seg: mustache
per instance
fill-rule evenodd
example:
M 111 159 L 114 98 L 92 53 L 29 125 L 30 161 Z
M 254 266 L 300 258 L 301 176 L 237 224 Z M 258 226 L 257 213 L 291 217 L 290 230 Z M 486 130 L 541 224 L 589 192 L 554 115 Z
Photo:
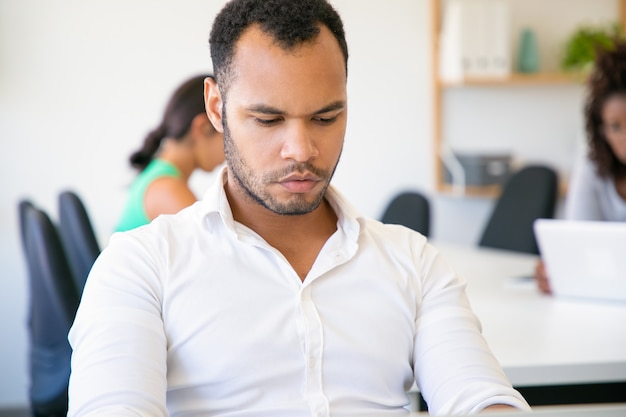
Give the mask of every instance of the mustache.
M 289 175 L 295 172 L 301 173 L 310 172 L 316 176 L 324 179 L 328 177 L 329 173 L 325 170 L 322 169 L 315 166 L 310 162 L 295 162 L 283 169 L 279 171 L 275 171 L 270 173 L 265 173 L 266 180 L 276 181 Z

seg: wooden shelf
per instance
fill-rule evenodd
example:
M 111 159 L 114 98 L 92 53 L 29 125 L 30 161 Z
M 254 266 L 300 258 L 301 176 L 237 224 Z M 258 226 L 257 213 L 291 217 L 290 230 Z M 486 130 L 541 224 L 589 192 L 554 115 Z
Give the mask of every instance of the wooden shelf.
M 545 86 L 570 86 L 583 85 L 587 79 L 587 75 L 583 73 L 556 72 L 522 73 L 514 73 L 509 76 L 500 78 L 493 77 L 487 78 L 466 78 L 457 82 L 449 82 L 439 79 L 438 55 L 439 51 L 442 11 L 444 0 L 429 0 L 430 10 L 429 24 L 431 33 L 431 68 L 433 123 L 433 157 L 435 161 L 435 190 L 440 193 L 453 196 L 470 196 L 490 198 L 497 198 L 500 194 L 501 186 L 468 186 L 460 190 L 445 182 L 444 167 L 440 157 L 443 141 L 443 126 L 444 122 L 443 107 L 443 98 L 446 89 L 470 87 L 493 88 Z M 626 0 L 617 0 L 618 11 L 617 16 L 622 25 L 626 26 Z M 560 194 L 564 196 L 567 189 L 567 183 L 562 180 Z
M 584 83 L 587 78 L 587 74 L 581 73 L 553 72 L 554 73 L 534 73 L 530 74 L 520 73 L 515 73 L 505 77 L 483 78 L 466 78 L 457 82 L 451 82 L 439 80 L 438 82 L 444 87 L 492 86 L 496 87 L 513 86 L 532 86 L 557 85 L 561 84 L 565 85 L 580 84 Z
M 437 192 L 446 195 L 464 197 L 477 197 L 494 198 L 500 195 L 501 189 L 501 185 L 470 186 L 466 186 L 461 189 L 459 189 L 452 185 L 447 183 L 439 183 Z
M 465 197 L 492 198 L 497 198 L 500 194 L 502 189 L 501 185 L 470 186 L 467 186 L 460 189 L 448 183 L 439 183 L 437 190 L 440 194 L 452 196 Z M 561 180 L 559 182 L 559 196 L 563 198 L 567 193 L 568 185 L 567 181 Z

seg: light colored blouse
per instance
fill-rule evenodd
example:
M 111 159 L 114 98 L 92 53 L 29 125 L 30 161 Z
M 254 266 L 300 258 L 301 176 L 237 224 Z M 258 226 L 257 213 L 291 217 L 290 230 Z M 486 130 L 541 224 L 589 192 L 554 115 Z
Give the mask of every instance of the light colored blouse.
M 565 202 L 564 218 L 574 220 L 626 221 L 626 202 L 617 192 L 613 179 L 600 177 L 597 173 L 593 163 L 587 156 L 578 162 L 573 172 Z

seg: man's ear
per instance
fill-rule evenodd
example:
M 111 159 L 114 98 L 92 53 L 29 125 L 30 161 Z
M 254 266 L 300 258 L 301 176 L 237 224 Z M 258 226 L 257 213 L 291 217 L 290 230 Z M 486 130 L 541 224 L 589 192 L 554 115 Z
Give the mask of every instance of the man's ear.
M 206 114 L 214 127 L 216 131 L 223 133 L 222 111 L 223 103 L 220 90 L 217 84 L 213 78 L 207 77 L 204 81 L 204 94 Z

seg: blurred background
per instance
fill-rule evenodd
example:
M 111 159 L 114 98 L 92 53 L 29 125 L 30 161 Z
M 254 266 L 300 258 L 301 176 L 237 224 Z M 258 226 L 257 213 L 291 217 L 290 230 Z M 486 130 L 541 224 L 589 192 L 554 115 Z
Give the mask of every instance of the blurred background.
M 0 408 L 27 404 L 27 273 L 18 232 L 17 202 L 27 196 L 56 216 L 57 195 L 65 189 L 75 190 L 84 200 L 101 244 L 105 246 L 119 216 L 128 187 L 135 174 L 126 160 L 160 118 L 168 96 L 185 77 L 212 70 L 208 46 L 208 36 L 213 18 L 226 2 L 222 0 L 89 0 L 0 0 L 0 172 L 2 197 L 0 201 L 0 375 Z M 472 86 L 442 91 L 433 72 L 433 18 L 431 0 L 332 0 L 344 20 L 350 52 L 348 89 L 349 99 L 349 120 L 344 152 L 334 182 L 363 214 L 379 219 L 390 198 L 400 190 L 417 189 L 429 195 L 433 205 L 432 235 L 436 240 L 474 244 L 493 205 L 494 196 L 445 193 L 438 186 L 438 149 L 441 143 L 433 137 L 435 129 L 442 125 L 446 141 L 452 146 L 469 151 L 506 152 L 522 163 L 539 160 L 554 165 L 565 179 L 583 140 L 581 111 L 585 88 L 576 82 L 536 85 Z M 513 7 L 506 35 L 513 66 L 521 29 L 532 27 L 539 46 L 540 71 L 558 71 L 560 46 L 578 23 L 618 20 L 619 0 L 511 0 Z M 193 186 L 199 196 L 212 178 L 207 174 L 195 174 Z M 446 99 L 441 112 L 432 107 L 439 95 Z

